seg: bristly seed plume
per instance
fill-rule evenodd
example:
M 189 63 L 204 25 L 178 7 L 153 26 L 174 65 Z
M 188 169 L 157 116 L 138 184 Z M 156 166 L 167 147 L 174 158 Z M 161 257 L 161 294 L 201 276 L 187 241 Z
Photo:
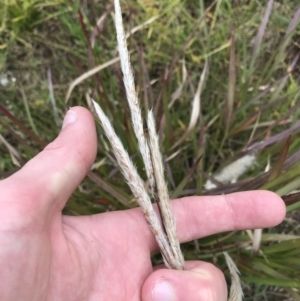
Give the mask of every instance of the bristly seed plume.
M 135 90 L 134 79 L 130 63 L 130 59 L 127 47 L 126 39 L 122 21 L 121 9 L 119 0 L 114 0 L 115 6 L 115 22 L 121 66 L 127 98 L 131 113 L 131 117 L 135 134 L 138 141 L 139 149 L 143 159 L 147 175 L 152 191 L 152 195 L 156 198 L 160 211 L 163 227 L 161 225 L 152 205 L 150 197 L 147 192 L 143 181 L 139 175 L 127 152 L 115 132 L 109 120 L 98 104 L 93 101 L 94 107 L 106 135 L 111 144 L 113 151 L 124 176 L 143 212 L 151 230 L 156 239 L 164 260 L 165 265 L 169 268 L 180 270 L 184 269 L 184 259 L 182 254 L 177 236 L 176 226 L 172 214 L 167 187 L 164 176 L 164 170 L 161 153 L 160 154 L 158 137 L 155 127 L 155 122 L 152 111 L 148 111 L 148 118 L 147 123 L 149 134 L 149 146 L 143 130 L 143 124 L 141 111 L 137 95 Z M 241 301 L 243 295 L 239 280 L 238 271 L 234 263 L 227 253 L 224 253 L 226 261 L 232 276 L 232 284 L 230 294 L 229 301 Z
M 117 36 L 119 54 L 120 58 L 121 67 L 123 74 L 123 79 L 127 98 L 130 110 L 133 127 L 139 145 L 139 149 L 144 161 L 145 165 L 146 172 L 148 177 L 153 196 L 154 196 L 156 191 L 153 171 L 149 147 L 148 146 L 143 129 L 143 125 L 142 116 L 137 95 L 135 88 L 134 79 L 132 70 L 130 62 L 130 56 L 128 51 L 125 33 L 122 20 L 122 16 L 120 4 L 119 0 L 115 0 L 115 24 Z
M 174 268 L 178 266 L 177 261 L 172 252 L 167 239 L 164 233 L 160 223 L 155 213 L 149 196 L 145 189 L 144 184 L 123 145 L 121 141 L 116 134 L 109 120 L 100 107 L 94 100 L 93 102 L 96 113 L 101 123 L 103 129 L 107 137 L 111 144 L 114 153 L 123 174 L 127 182 L 143 212 L 150 227 L 156 239 L 163 256 L 166 266 L 170 268 Z
M 236 265 L 232 259 L 227 252 L 224 252 L 225 259 L 231 275 L 231 284 L 228 301 L 241 301 L 243 297 L 243 293 L 240 281 L 239 272 L 239 271 Z
M 181 251 L 179 242 L 177 237 L 176 228 L 175 222 L 172 214 L 171 209 L 168 191 L 164 176 L 164 170 L 161 153 L 160 154 L 158 136 L 156 132 L 154 116 L 152 111 L 148 111 L 148 118 L 147 123 L 149 134 L 149 141 L 151 153 L 152 162 L 154 171 L 155 181 L 157 187 L 158 197 L 158 205 L 160 209 L 162 217 L 163 222 L 170 245 L 172 251 L 175 257 L 178 258 L 178 262 L 181 270 L 185 269 L 184 268 L 184 260 L 183 255 Z
M 130 58 L 127 46 L 125 33 L 123 24 L 120 4 L 119 0 L 115 0 L 115 24 L 117 36 L 119 53 L 125 89 L 128 102 L 131 113 L 131 117 L 135 134 L 139 145 L 139 149 L 143 159 L 148 179 L 151 187 L 152 195 L 157 202 L 162 216 L 162 220 L 167 238 L 169 243 L 169 247 L 173 255 L 176 259 L 174 263 L 169 262 L 169 266 L 176 269 L 183 269 L 184 261 L 183 257 L 177 237 L 175 223 L 171 211 L 166 183 L 162 184 L 157 178 L 164 179 L 163 167 L 157 141 L 157 151 L 160 157 L 152 155 L 153 149 L 150 150 L 143 129 L 143 124 L 141 111 L 135 87 L 133 74 L 130 62 Z M 153 118 L 152 138 L 157 136 L 155 131 L 154 120 Z M 153 164 L 160 166 L 159 171 L 154 171 Z M 160 164 L 155 161 L 160 159 Z M 165 188 L 161 188 L 163 184 Z

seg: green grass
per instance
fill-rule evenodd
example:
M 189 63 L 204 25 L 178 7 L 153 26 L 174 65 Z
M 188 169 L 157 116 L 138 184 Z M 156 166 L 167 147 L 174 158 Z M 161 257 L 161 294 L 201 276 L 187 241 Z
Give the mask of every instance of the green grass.
M 300 178 L 299 160 L 300 154 L 299 125 L 299 65 L 296 61 L 299 50 L 299 15 L 293 16 L 299 8 L 297 1 L 275 1 L 269 16 L 265 15 L 269 1 L 252 1 L 245 2 L 220 1 L 203 17 L 205 10 L 212 1 L 155 1 L 127 1 L 122 7 L 127 31 L 156 16 L 155 20 L 129 37 L 128 41 L 136 78 L 136 84 L 143 110 L 153 107 L 161 133 L 162 149 L 166 159 L 166 168 L 170 191 L 178 196 L 194 194 L 218 194 L 260 188 L 270 189 L 283 196 L 288 206 L 288 214 L 284 223 L 278 227 L 264 231 L 261 252 L 251 257 L 251 240 L 245 232 L 239 232 L 216 235 L 198 240 L 202 252 L 197 252 L 197 243 L 184 244 L 185 257 L 209 260 L 223 267 L 222 251 L 227 249 L 237 262 L 245 282 L 246 300 L 268 300 L 282 300 L 285 293 L 300 301 L 299 290 L 293 290 L 300 282 L 299 196 Z M 0 133 L 19 153 L 13 157 L 4 145 L 0 143 L 0 177 L 6 177 L 31 158 L 56 136 L 67 107 L 75 105 L 86 106 L 85 93 L 89 88 L 94 98 L 106 108 L 108 114 L 114 121 L 114 127 L 142 173 L 142 165 L 137 153 L 137 144 L 127 117 L 129 113 L 118 64 L 110 66 L 76 86 L 67 104 L 65 98 L 70 83 L 84 72 L 117 57 L 115 34 L 111 7 L 102 1 L 94 0 L 86 6 L 77 1 L 52 0 L 42 1 L 27 0 L 23 1 L 4 1 L 0 6 L 1 15 L 0 40 L 0 75 L 8 72 L 17 80 L 4 87 L 0 86 L 0 113 L 5 117 L 0 119 Z M 67 214 L 88 214 L 125 208 L 132 200 L 132 196 L 118 169 L 99 127 L 100 137 L 96 163 L 107 158 L 82 184 L 69 201 L 65 209 Z M 214 174 L 249 151 L 252 145 L 256 151 L 256 163 L 235 184 L 225 184 L 206 192 L 204 186 L 209 174 Z M 195 124 L 180 144 L 176 144 L 187 130 L 192 110 L 192 103 L 205 63 L 209 67 L 203 82 L 200 111 Z M 49 69 L 56 103 L 49 95 Z M 104 22 L 96 32 L 95 23 L 107 12 Z M 175 90 L 177 96 L 172 107 L 168 108 Z M 262 20 L 268 21 L 266 28 L 261 26 Z M 96 38 L 89 42 L 93 32 Z M 288 27 L 293 30 L 286 35 Z M 184 80 L 184 67 L 187 75 Z

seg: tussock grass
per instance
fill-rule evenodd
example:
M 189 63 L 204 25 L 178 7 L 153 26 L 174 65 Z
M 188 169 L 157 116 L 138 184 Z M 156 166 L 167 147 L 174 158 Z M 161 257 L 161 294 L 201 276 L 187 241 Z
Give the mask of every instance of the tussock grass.
M 182 246 L 185 258 L 196 258 L 214 261 L 217 265 L 224 266 L 223 251 L 227 251 L 237 264 L 245 283 L 245 298 L 285 298 L 286 293 L 299 301 L 300 265 L 299 261 L 300 243 L 299 234 L 300 181 L 299 98 L 299 5 L 294 1 L 254 1 L 243 2 L 219 1 L 205 14 L 212 1 L 188 2 L 163 0 L 158 3 L 151 1 L 122 3 L 125 32 L 139 28 L 127 38 L 144 120 L 148 109 L 152 108 L 160 137 L 160 145 L 164 158 L 170 193 L 177 197 L 194 194 L 217 194 L 250 189 L 269 189 L 282 195 L 288 207 L 286 221 L 278 228 L 262 231 L 259 252 L 252 256 L 253 233 L 241 232 L 216 235 Z M 0 142 L 0 173 L 3 178 L 16 170 L 54 138 L 59 130 L 59 124 L 68 106 L 86 104 L 85 95 L 88 90 L 114 122 L 114 127 L 125 147 L 132 156 L 142 177 L 146 179 L 142 161 L 137 154 L 138 145 L 134 137 L 134 131 L 128 118 L 129 110 L 118 62 L 112 63 L 74 87 L 67 105 L 64 99 L 70 84 L 81 75 L 117 57 L 112 5 L 99 0 L 90 1 L 88 6 L 79 3 L 60 0 L 32 1 L 1 2 L 3 16 L 0 29 L 0 74 L 10 73 L 17 80 L 4 87 L 0 87 L 0 132 L 6 143 Z M 103 136 L 100 140 L 96 166 L 70 200 L 65 210 L 68 214 L 87 214 L 136 206 L 106 140 Z M 232 163 L 245 156 L 255 154 L 256 162 L 233 183 L 224 183 L 216 176 Z M 210 191 L 203 188 L 209 179 L 216 187 Z M 199 93 L 199 80 L 205 72 L 204 78 Z M 141 27 L 147 20 L 153 21 Z

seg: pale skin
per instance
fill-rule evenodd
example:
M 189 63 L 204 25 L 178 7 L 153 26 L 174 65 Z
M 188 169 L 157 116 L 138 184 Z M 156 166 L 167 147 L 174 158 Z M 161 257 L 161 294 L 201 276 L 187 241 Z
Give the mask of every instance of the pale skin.
M 150 260 L 150 254 L 158 247 L 139 208 L 81 217 L 62 216 L 62 210 L 68 199 L 89 170 L 95 158 L 97 141 L 95 127 L 92 115 L 85 108 L 75 107 L 70 110 L 65 125 L 58 137 L 14 175 L 0 182 L 0 300 L 13 301 L 75 301 L 79 300 L 96 301 L 141 301 L 197 301 L 227 301 L 227 290 L 223 273 L 212 264 L 199 261 L 186 261 L 185 271 L 168 270 L 162 267 L 153 267 Z M 207 197 L 188 197 L 172 201 L 172 209 L 176 219 L 179 241 L 184 242 L 220 232 L 241 229 L 272 227 L 281 222 L 285 215 L 285 207 L 283 201 L 276 194 L 266 191 L 250 191 L 223 196 Z

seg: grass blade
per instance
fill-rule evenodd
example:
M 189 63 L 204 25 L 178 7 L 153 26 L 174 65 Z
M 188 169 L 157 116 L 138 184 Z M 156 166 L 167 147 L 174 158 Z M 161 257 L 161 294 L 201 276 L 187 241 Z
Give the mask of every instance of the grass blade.
M 68 90 L 65 97 L 65 103 L 67 103 L 70 97 L 73 90 L 76 86 L 84 81 L 90 77 L 94 75 L 104 69 L 118 62 L 120 59 L 121 58 L 117 57 L 110 60 L 105 63 L 98 66 L 84 73 L 77 78 L 73 81 L 71 83 L 69 86 Z
M 300 20 L 300 7 L 299 7 L 293 17 L 287 29 L 285 34 L 285 38 L 288 38 L 290 35 L 294 30 L 298 24 Z
M 134 204 L 133 203 L 129 201 L 129 197 L 125 197 L 123 192 L 121 193 L 112 185 L 98 176 L 94 173 L 93 172 L 89 172 L 87 176 L 100 187 L 108 193 L 112 195 L 114 197 L 120 202 L 127 208 L 132 208 Z
M 241 277 L 241 280 L 245 282 L 261 284 L 275 286 L 281 287 L 300 288 L 300 284 L 296 281 L 292 280 L 281 279 L 269 277 L 258 277 L 244 276 L 246 277 Z
M 23 133 L 27 134 L 29 137 L 39 145 L 44 148 L 46 144 L 37 136 L 33 133 L 26 127 L 24 126 L 22 122 L 21 122 L 7 110 L 1 105 L 0 106 L 0 113 L 1 113 L 7 117 L 23 131 Z
M 235 95 L 236 75 L 236 63 L 235 42 L 235 38 L 234 31 L 232 28 L 231 35 L 230 58 L 229 67 L 229 75 L 228 73 L 229 78 L 228 87 L 228 91 L 226 103 L 226 107 L 225 124 L 226 132 L 228 132 L 229 127 L 232 121 L 232 117 L 234 102 Z
M 204 82 L 207 75 L 208 68 L 208 64 L 206 60 L 198 85 L 197 90 L 194 97 L 192 105 L 192 111 L 188 128 L 187 129 L 183 135 L 171 148 L 172 149 L 176 148 L 179 145 L 189 136 L 194 129 L 201 114 L 201 93 L 203 89 Z
M 19 153 L 1 134 L 0 133 L 0 142 L 2 142 L 5 146 L 6 147 L 10 154 L 11 159 L 14 165 L 20 168 L 21 166 L 21 157 Z
M 53 87 L 52 78 L 51 68 L 49 67 L 47 70 L 47 76 L 49 95 L 50 100 L 53 110 L 54 120 L 57 126 L 61 126 L 62 125 L 62 121 L 60 117 L 59 118 L 58 110 L 55 97 L 54 95 L 54 91 Z
M 270 173 L 269 181 L 271 181 L 278 177 L 280 175 L 283 165 L 288 153 L 289 148 L 291 141 L 291 134 L 286 141 L 283 147 L 275 164 Z
M 246 151 L 248 152 L 252 152 L 264 149 L 266 147 L 274 143 L 275 143 L 279 142 L 288 137 L 293 133 L 298 132 L 296 131 L 300 130 L 300 122 L 297 122 L 296 124 L 289 129 L 282 132 L 269 138 L 264 141 L 259 142 L 255 143 L 247 148 Z
M 23 87 L 20 87 L 20 90 L 22 95 L 23 103 L 24 103 L 25 109 L 29 123 L 30 124 L 32 129 L 35 134 L 35 135 L 39 136 L 39 134 L 36 127 L 31 115 L 29 107 L 27 98 L 24 90 Z
M 256 37 L 254 43 L 251 66 L 253 66 L 255 60 L 259 52 L 260 47 L 261 45 L 262 39 L 264 35 L 266 28 L 270 15 L 271 11 L 273 6 L 274 0 L 269 0 L 267 6 L 266 10 L 261 23 Z
M 189 170 L 183 179 L 179 184 L 174 192 L 172 193 L 171 198 L 172 199 L 174 199 L 178 197 L 178 196 L 181 192 L 192 176 L 197 168 L 200 161 L 202 157 L 202 154 L 194 163 L 192 167 Z

